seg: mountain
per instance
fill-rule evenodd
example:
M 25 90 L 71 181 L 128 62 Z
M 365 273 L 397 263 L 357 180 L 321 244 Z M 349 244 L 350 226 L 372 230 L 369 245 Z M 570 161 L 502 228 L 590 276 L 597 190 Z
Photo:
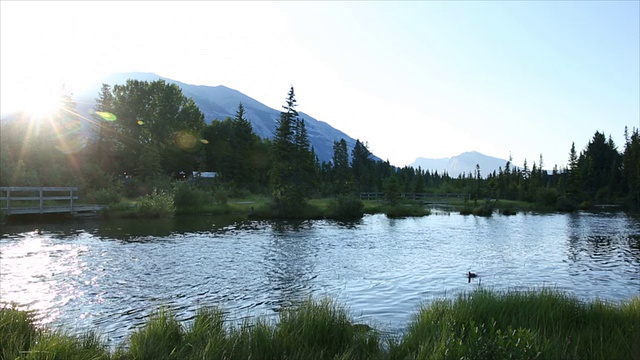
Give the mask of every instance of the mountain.
M 497 158 L 485 155 L 475 151 L 463 153 L 459 155 L 449 158 L 434 159 L 418 157 L 410 166 L 416 168 L 421 167 L 423 170 L 436 171 L 441 174 L 446 171 L 452 177 L 456 177 L 463 173 L 467 174 L 469 173 L 474 174 L 477 165 L 479 165 L 481 174 L 484 177 L 501 167 L 504 169 L 507 160 Z
M 96 82 L 92 85 L 75 94 L 74 98 L 78 103 L 93 104 L 100 91 L 101 84 L 105 83 L 110 85 L 123 84 L 129 79 L 145 81 L 153 81 L 161 79 L 168 83 L 173 83 L 179 86 L 186 97 L 192 98 L 205 116 L 205 121 L 210 124 L 214 119 L 223 120 L 228 117 L 234 117 L 241 101 L 245 110 L 245 118 L 250 121 L 256 134 L 263 138 L 273 138 L 276 127 L 276 121 L 279 117 L 280 111 L 269 107 L 250 97 L 236 90 L 223 86 L 204 86 L 187 84 L 179 81 L 162 77 L 152 73 L 132 72 L 134 73 L 118 73 L 112 74 Z M 305 113 L 299 112 L 300 118 L 304 119 L 309 139 L 320 161 L 330 161 L 333 156 L 333 142 L 344 138 L 350 150 L 355 146 L 356 140 L 325 122 L 320 121 Z

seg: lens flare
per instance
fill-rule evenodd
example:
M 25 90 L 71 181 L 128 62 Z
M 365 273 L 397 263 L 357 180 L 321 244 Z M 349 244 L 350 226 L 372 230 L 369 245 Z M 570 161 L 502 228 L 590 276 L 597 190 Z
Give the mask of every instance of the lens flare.
M 115 114 L 108 112 L 97 111 L 96 114 L 100 116 L 104 120 L 112 122 L 117 120 L 117 116 Z
M 56 149 L 68 155 L 80 152 L 81 150 L 85 148 L 88 143 L 88 138 L 81 136 L 75 136 L 77 137 L 64 139 L 63 143 L 56 145 Z
M 66 154 L 71 154 L 76 153 L 85 148 L 88 143 L 88 138 L 82 132 L 82 122 L 77 118 L 68 117 L 63 119 L 59 122 L 51 136 L 57 142 L 56 149 Z
M 180 131 L 175 133 L 174 134 L 174 142 L 179 149 L 187 150 L 191 150 L 195 149 L 198 142 L 198 138 L 192 134 L 186 131 Z

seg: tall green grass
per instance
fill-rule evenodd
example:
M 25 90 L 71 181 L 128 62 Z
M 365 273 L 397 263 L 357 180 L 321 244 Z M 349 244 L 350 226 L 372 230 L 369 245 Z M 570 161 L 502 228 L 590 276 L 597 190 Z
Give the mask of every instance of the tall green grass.
M 104 342 L 93 334 L 76 337 L 63 333 L 39 329 L 34 325 L 33 313 L 10 307 L 0 308 L 0 356 L 4 359 L 380 359 L 640 359 L 640 297 L 621 304 L 612 304 L 600 301 L 585 303 L 556 291 L 516 292 L 499 293 L 485 290 L 478 290 L 471 293 L 460 295 L 455 300 L 439 300 L 420 308 L 404 333 L 386 337 L 365 324 L 354 324 L 345 308 L 329 300 L 309 301 L 282 311 L 276 321 L 269 322 L 260 318 L 232 325 L 222 310 L 215 308 L 200 308 L 192 321 L 180 323 L 170 309 L 161 309 L 150 317 L 145 325 L 135 331 L 113 352 L 107 351 Z
M 454 301 L 438 301 L 421 309 L 400 342 L 391 345 L 391 357 L 400 359 L 409 358 L 431 359 L 452 358 L 485 359 L 507 358 L 528 359 L 640 359 L 640 297 L 622 305 L 614 305 L 599 301 L 584 303 L 556 291 L 546 290 L 535 292 L 515 292 L 497 293 L 485 290 L 479 290 L 469 294 L 461 295 Z

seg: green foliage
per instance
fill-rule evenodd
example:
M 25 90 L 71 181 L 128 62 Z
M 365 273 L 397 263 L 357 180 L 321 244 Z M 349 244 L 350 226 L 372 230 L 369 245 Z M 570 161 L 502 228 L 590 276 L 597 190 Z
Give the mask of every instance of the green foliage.
M 472 214 L 476 216 L 488 217 L 492 215 L 497 202 L 487 199 L 479 205 L 477 200 L 472 203 L 470 202 L 465 202 L 463 206 L 459 209 L 460 215 L 470 215 Z M 504 215 L 508 214 L 509 209 L 507 205 L 503 208 L 508 212 Z
M 362 218 L 364 206 L 363 202 L 359 199 L 353 196 L 349 196 L 343 195 L 344 196 L 339 196 L 331 201 L 329 204 L 329 212 L 328 217 L 336 219 L 341 219 L 345 220 L 350 219 L 357 219 Z
M 456 301 L 437 301 L 421 309 L 418 315 L 410 325 L 401 342 L 391 343 L 390 358 L 457 359 L 468 359 L 587 358 L 591 359 L 632 358 L 637 350 L 635 339 L 640 333 L 640 297 L 619 306 L 608 305 L 598 301 L 587 305 L 554 291 L 496 293 L 484 290 L 479 290 L 467 295 L 460 295 Z
M 383 206 L 383 211 L 387 217 L 392 218 L 414 217 L 418 217 L 430 215 L 430 210 L 421 205 L 413 203 L 399 203 L 395 204 L 388 204 Z
M 467 324 L 450 324 L 449 337 L 444 340 L 445 346 L 437 347 L 434 358 L 469 359 L 485 360 L 498 359 L 536 359 L 541 355 L 536 336 L 531 330 L 520 328 L 514 329 L 510 326 L 504 331 L 498 327 L 495 321 L 477 324 L 472 320 Z
M 103 342 L 98 336 L 93 333 L 89 333 L 76 337 L 71 336 L 63 332 L 51 332 L 40 336 L 35 344 L 26 354 L 26 360 L 103 360 L 110 359 L 110 355 Z
M 174 314 L 169 310 L 165 308 L 152 315 L 143 328 L 133 333 L 129 338 L 128 357 L 134 359 L 147 359 L 151 360 L 176 359 L 181 359 L 180 353 L 183 346 L 183 340 L 185 336 L 182 326 L 176 319 Z
M 297 358 L 338 358 L 346 356 L 353 358 L 371 358 L 380 354 L 381 350 L 378 337 L 374 332 L 363 331 L 362 327 L 357 327 L 352 324 L 345 309 L 328 300 L 323 300 L 317 303 L 310 301 L 306 302 L 295 308 L 281 312 L 280 319 L 275 333 L 278 340 L 280 340 L 285 354 L 290 354 Z
M 168 217 L 173 216 L 175 209 L 173 197 L 172 193 L 167 193 L 163 191 L 157 191 L 155 188 L 151 193 L 140 198 L 139 202 L 136 205 L 136 210 L 139 217 L 149 218 Z
M 114 187 L 105 189 L 105 188 L 92 191 L 88 193 L 84 196 L 84 202 L 93 204 L 110 205 L 118 203 L 120 200 L 122 195 L 119 189 Z
M 344 308 L 327 299 L 316 301 L 309 300 L 280 312 L 278 321 L 268 322 L 260 318 L 245 321 L 238 325 L 228 324 L 223 311 L 216 308 L 201 308 L 190 323 L 181 324 L 170 309 L 164 308 L 151 315 L 143 327 L 136 330 L 110 355 L 103 341 L 92 333 L 75 337 L 62 332 L 40 331 L 34 325 L 32 313 L 11 307 L 0 308 L 0 353 L 3 359 L 226 359 L 327 359 L 618 359 L 634 359 L 640 352 L 640 297 L 616 305 L 600 301 L 585 303 L 555 291 L 515 292 L 498 293 L 480 289 L 468 294 L 461 294 L 454 300 L 438 300 L 422 307 L 403 333 L 385 338 L 368 325 L 354 323 Z
M 400 199 L 400 184 L 398 178 L 394 176 L 387 178 L 384 183 L 384 187 L 385 199 L 389 204 L 394 205 L 398 203 Z
M 556 188 L 539 188 L 536 192 L 536 202 L 544 207 L 551 209 L 555 209 L 557 205 L 559 197 L 559 194 Z
M 342 139 L 339 141 L 334 141 L 333 149 L 334 153 L 333 158 L 333 173 L 332 180 L 334 187 L 333 194 L 348 194 L 353 193 L 354 189 L 353 180 L 353 176 L 350 168 L 349 167 L 349 158 L 346 141 Z
M 19 310 L 17 306 L 13 304 L 11 305 L 4 305 L 0 309 L 0 358 L 5 359 L 14 359 L 19 358 L 20 354 L 29 350 L 34 344 L 39 333 L 35 325 L 34 313 L 30 311 Z
M 196 188 L 187 181 L 179 181 L 174 183 L 173 194 L 173 203 L 178 210 L 188 208 L 199 208 L 205 205 L 213 203 L 213 196 L 211 192 Z
M 296 217 L 300 210 L 304 208 L 306 200 L 308 199 L 317 179 L 317 161 L 308 141 L 304 120 L 298 118 L 298 113 L 295 109 L 296 101 L 293 87 L 291 87 L 284 107 L 286 111 L 282 112 L 278 121 L 271 151 L 272 161 L 272 167 L 270 171 L 270 182 L 274 204 L 274 212 L 281 217 Z

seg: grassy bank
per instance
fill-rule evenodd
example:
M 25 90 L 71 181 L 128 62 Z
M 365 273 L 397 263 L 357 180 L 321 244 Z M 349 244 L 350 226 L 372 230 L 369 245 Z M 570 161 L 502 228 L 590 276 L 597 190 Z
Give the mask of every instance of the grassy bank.
M 306 302 L 297 307 L 281 312 L 277 323 L 258 319 L 231 326 L 220 309 L 201 308 L 193 320 L 181 324 L 169 310 L 161 310 L 150 317 L 144 326 L 134 332 L 112 353 L 96 335 L 74 336 L 35 327 L 32 313 L 9 307 L 0 309 L 0 356 L 4 359 L 267 359 L 557 359 L 640 359 L 640 296 L 624 304 L 609 304 L 599 301 L 584 303 L 560 293 L 546 290 L 538 292 L 519 293 L 513 292 L 501 293 L 479 290 L 452 300 L 440 300 L 419 309 L 404 334 L 386 337 L 367 325 L 354 323 L 345 308 L 328 300 Z
M 390 217 L 426 216 L 430 214 L 429 209 L 419 204 L 411 203 L 405 203 L 390 205 L 382 202 L 362 201 L 355 197 L 345 196 L 330 198 L 311 199 L 293 213 L 284 216 L 279 213 L 269 197 L 256 195 L 240 198 L 226 198 L 222 201 L 215 201 L 207 192 L 194 190 L 195 194 L 186 194 L 154 193 L 134 199 L 124 198 L 117 203 L 110 205 L 103 215 L 113 218 L 151 218 L 170 217 L 176 215 L 193 215 L 197 214 L 218 215 L 238 215 L 256 218 L 267 219 L 287 218 L 292 219 L 326 219 L 347 220 L 360 219 L 366 213 L 370 214 L 383 213 Z

